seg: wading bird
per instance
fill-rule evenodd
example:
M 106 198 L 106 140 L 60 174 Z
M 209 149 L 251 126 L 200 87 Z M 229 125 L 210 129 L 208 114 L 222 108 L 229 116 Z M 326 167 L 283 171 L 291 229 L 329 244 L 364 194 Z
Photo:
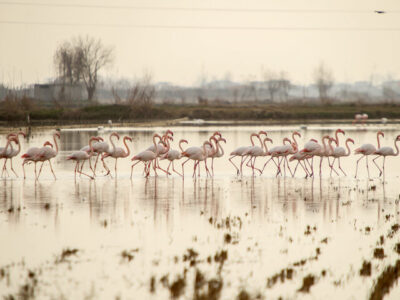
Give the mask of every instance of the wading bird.
M 113 148 L 108 152 L 104 154 L 103 155 L 102 160 L 107 157 L 111 157 L 115 159 L 115 177 L 117 174 L 117 162 L 118 158 L 124 158 L 129 156 L 130 154 L 130 149 L 127 144 L 128 139 L 131 143 L 133 139 L 128 136 L 125 136 L 123 139 L 123 143 L 125 147 L 126 151 L 123 148 L 119 147 L 115 147 L 114 143 L 113 146 Z M 119 135 L 117 134 L 118 139 L 119 139 Z
M 380 172 L 379 176 L 381 176 L 383 173 L 383 177 L 385 177 L 385 160 L 387 156 L 398 156 L 399 154 L 399 149 L 397 145 L 397 142 L 400 141 L 400 135 L 398 135 L 394 141 L 394 144 L 396 151 L 391 147 L 385 146 L 386 147 L 382 147 L 376 150 L 374 154 L 378 155 L 377 157 L 373 159 L 373 161 L 379 170 Z M 375 160 L 379 158 L 379 157 L 383 157 L 383 161 L 382 168 L 381 170 L 375 161 Z
M 361 159 L 365 157 L 366 159 L 366 166 L 368 174 L 368 178 L 370 177 L 369 170 L 368 160 L 368 156 L 374 154 L 377 150 L 375 146 L 369 143 L 365 144 L 364 144 L 360 147 L 356 149 L 355 149 L 354 153 L 357 154 L 362 154 L 362 156 L 358 159 L 356 163 L 356 167 L 355 178 L 357 178 L 358 168 L 358 164 Z M 383 132 L 379 131 L 377 133 L 377 138 L 378 150 L 380 147 L 380 136 L 384 136 Z
M 56 137 L 60 140 L 60 134 L 57 132 L 53 134 L 53 138 L 55 146 L 56 149 L 54 150 L 51 144 L 48 140 L 47 143 L 51 145 L 51 147 L 45 147 L 47 146 L 42 147 L 37 155 L 39 157 L 37 157 L 39 161 L 42 161 L 42 164 L 40 168 L 39 173 L 37 178 L 39 178 L 45 161 L 48 161 L 50 166 L 51 171 L 54 177 L 56 180 L 56 176 L 52 167 L 51 160 L 53 158 L 57 156 L 59 149 L 59 148 Z
M 93 170 L 92 169 L 94 177 L 87 174 L 82 172 L 82 171 L 79 167 L 79 163 L 88 160 L 93 155 L 94 151 L 93 145 L 93 141 L 99 142 L 101 138 L 95 137 L 91 137 L 89 140 L 90 153 L 85 152 L 87 151 L 82 151 L 80 150 L 73 153 L 67 157 L 67 160 L 71 160 L 76 161 L 76 164 L 74 172 L 75 178 L 76 180 L 76 173 L 78 173 L 87 176 L 91 179 L 94 179 L 95 174 Z

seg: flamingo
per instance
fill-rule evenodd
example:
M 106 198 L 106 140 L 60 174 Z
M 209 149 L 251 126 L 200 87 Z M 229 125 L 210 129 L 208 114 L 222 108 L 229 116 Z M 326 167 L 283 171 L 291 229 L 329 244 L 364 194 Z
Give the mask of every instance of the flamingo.
M 250 135 L 250 139 L 252 146 L 242 146 L 237 148 L 229 154 L 232 156 L 229 159 L 229 160 L 235 168 L 237 171 L 237 175 L 242 174 L 242 166 L 245 160 L 244 158 L 245 158 L 244 154 L 250 147 L 254 146 L 254 142 L 252 138 L 257 137 L 259 140 L 261 144 L 261 140 L 259 136 L 260 133 L 253 133 Z M 241 158 L 240 171 L 239 168 L 234 164 L 235 163 L 231 160 L 237 156 L 240 156 Z
M 358 123 L 356 122 L 361 122 L 361 124 L 365 124 L 365 123 L 368 118 L 368 114 L 364 113 L 362 114 L 357 114 L 355 115 L 355 119 L 353 120 L 353 124 Z
M 169 171 L 169 169 L 172 163 L 172 170 L 176 173 L 181 176 L 183 176 L 183 175 L 174 169 L 174 160 L 179 160 L 182 156 L 182 152 L 184 152 L 184 150 L 182 147 L 182 143 L 188 143 L 188 141 L 184 139 L 181 139 L 179 142 L 179 147 L 181 151 L 180 153 L 178 150 L 172 149 L 170 150 L 162 156 L 161 155 L 161 160 L 168 159 L 170 162 L 167 168 L 167 171 Z
M 90 147 L 91 146 L 87 145 L 83 147 L 80 150 L 80 151 L 84 151 L 88 153 L 89 154 L 91 152 Z M 84 165 L 86 161 L 83 161 L 80 167 L 82 172 Z M 93 169 L 91 165 L 91 158 L 89 158 L 89 165 L 91 170 L 93 171 Z M 99 136 L 96 137 L 99 138 L 99 141 L 104 141 L 104 139 Z M 95 152 L 93 152 L 92 156 L 98 154 Z
M 150 173 L 150 168 L 151 162 L 155 160 L 156 159 L 158 155 L 159 149 L 157 146 L 156 139 L 157 138 L 161 139 L 161 135 L 155 134 L 153 136 L 153 143 L 155 148 L 155 152 L 148 150 L 143 151 L 136 155 L 130 160 L 134 161 L 137 160 L 137 162 L 132 165 L 131 168 L 131 176 L 130 178 L 132 179 L 133 170 L 134 166 L 141 162 L 143 162 L 145 166 L 145 169 L 146 177 L 148 177 Z M 153 167 L 154 171 L 156 176 L 157 176 L 156 167 L 155 163 L 154 162 Z
M 159 142 L 148 147 L 145 151 L 151 151 L 155 153 L 157 149 L 158 150 L 156 159 L 155 160 L 155 164 L 156 168 L 161 170 L 167 174 L 167 176 L 171 174 L 165 170 L 166 169 L 161 168 L 158 161 L 158 157 L 159 157 L 165 154 L 169 151 L 169 141 L 172 140 L 173 142 L 173 133 L 172 131 L 168 129 L 161 138 L 159 135 Z
M 5 170 L 6 172 L 6 162 L 9 157 L 11 157 L 12 154 L 14 150 L 12 146 L 11 142 L 13 142 L 18 145 L 19 145 L 19 141 L 17 136 L 10 134 L 11 135 L 7 135 L 7 142 L 5 146 L 6 147 L 0 147 L 0 158 L 4 158 L 5 160 L 5 162 L 3 166 L 2 175 L 3 178 L 3 174 Z M 8 170 L 7 172 L 7 177 L 8 175 Z
M 219 158 L 223 156 L 224 154 L 224 150 L 220 144 L 220 142 L 222 142 L 226 143 L 226 139 L 225 139 L 220 136 L 219 139 L 216 139 L 214 135 L 213 140 L 215 143 L 216 148 L 211 157 L 212 159 L 211 167 L 212 169 L 212 174 L 214 177 L 214 171 L 213 166 L 214 160 L 215 158 Z
M 294 177 L 299 164 L 301 166 L 306 174 L 306 178 L 310 175 L 308 171 L 307 167 L 304 161 L 309 158 L 309 155 L 306 153 L 298 151 L 299 152 L 297 152 L 289 158 L 289 161 L 292 161 L 297 160 L 297 163 L 292 175 L 292 177 Z M 303 162 L 304 164 L 304 166 L 300 163 Z
M 252 168 L 253 174 L 254 177 L 254 171 L 255 169 L 259 171 L 261 176 L 262 172 L 262 170 L 255 168 L 255 164 L 256 158 L 260 156 L 264 156 L 268 155 L 268 148 L 266 144 L 267 141 L 270 141 L 272 144 L 273 142 L 271 138 L 265 137 L 262 144 L 263 146 L 262 148 L 258 146 L 254 146 L 247 150 L 244 155 L 249 155 L 250 157 L 249 162 L 246 164 L 247 166 Z M 253 159 L 254 157 L 254 161 Z M 249 165 L 250 162 L 250 166 Z
M 117 173 L 117 159 L 120 158 L 124 158 L 129 156 L 130 154 L 130 149 L 127 144 L 127 140 L 129 140 L 131 143 L 133 139 L 128 136 L 125 136 L 123 139 L 123 143 L 124 143 L 126 150 L 126 152 L 123 148 L 119 147 L 115 147 L 114 143 L 113 146 L 113 150 L 104 154 L 103 155 L 102 160 L 107 157 L 111 157 L 115 159 L 115 177 Z M 119 140 L 119 136 L 118 133 L 116 136 L 117 136 Z
M 381 176 L 383 172 L 383 177 L 385 177 L 385 160 L 387 156 L 398 156 L 399 154 L 399 149 L 397 145 L 397 142 L 400 141 L 400 135 L 398 135 L 394 141 L 394 145 L 396 149 L 396 152 L 394 151 L 392 147 L 387 147 L 389 146 L 382 147 L 376 150 L 374 154 L 378 155 L 377 157 L 373 159 L 373 161 L 380 171 L 379 177 L 380 176 Z M 375 160 L 379 158 L 379 157 L 383 157 L 383 171 L 381 170 L 375 161 Z
M 311 172 L 310 176 L 312 176 L 314 175 L 313 164 L 314 157 L 315 155 L 323 150 L 321 145 L 317 143 L 319 142 L 318 141 L 314 139 L 310 139 L 304 146 L 304 148 L 299 152 L 307 154 L 309 158 L 311 158 L 312 161 L 310 166 L 311 168 Z M 306 158 L 307 160 L 308 162 L 308 158 Z
M 109 144 L 102 139 L 100 139 L 95 143 L 93 145 L 93 151 L 97 153 L 97 155 L 94 168 L 94 176 L 96 176 L 96 170 L 99 157 L 102 156 L 103 153 L 106 153 L 113 150 L 110 148 Z M 110 171 L 103 159 L 102 161 L 104 169 L 107 171 L 107 174 L 110 174 Z M 113 144 L 112 137 L 115 136 L 116 132 L 114 132 L 110 135 L 109 139 L 111 144 Z M 115 146 L 116 145 L 112 146 L 115 147 Z
M 203 147 L 190 147 L 183 152 L 182 151 L 182 156 L 184 156 L 188 158 L 185 162 L 182 163 L 182 174 L 184 177 L 184 165 L 187 161 L 192 160 L 196 163 L 194 163 L 194 168 L 193 177 L 195 177 L 196 173 L 196 169 L 201 161 L 204 161 L 205 165 L 206 171 L 209 175 L 209 171 L 207 165 L 205 161 L 207 157 L 207 150 L 206 148 L 208 144 L 211 148 L 213 146 L 212 145 L 209 141 L 205 141 L 202 146 Z
M 345 176 L 347 176 L 346 174 L 341 167 L 340 160 L 341 157 L 345 157 L 350 155 L 351 152 L 348 143 L 350 143 L 350 142 L 354 144 L 354 140 L 350 138 L 347 138 L 345 144 L 347 149 L 347 153 L 346 150 L 342 147 L 337 147 L 333 149 L 333 152 L 331 156 L 334 158 L 332 164 L 333 167 L 336 158 L 338 161 L 339 168 Z M 332 170 L 331 168 L 331 172 L 332 174 Z
M 368 173 L 368 179 L 369 177 L 369 171 L 368 160 L 368 156 L 374 154 L 377 150 L 374 145 L 373 145 L 369 143 L 368 144 L 364 144 L 360 147 L 356 149 L 354 153 L 357 154 L 362 154 L 361 158 L 358 159 L 356 165 L 356 169 L 355 178 L 357 178 L 358 168 L 358 164 L 361 159 L 365 157 L 366 159 L 366 165 Z M 378 131 L 377 134 L 377 139 L 378 149 L 380 149 L 380 136 L 384 136 L 384 135 L 382 131 Z
M 336 148 L 340 146 L 338 134 L 341 133 L 344 135 L 345 135 L 345 132 L 341 129 L 337 129 L 335 132 L 335 136 L 334 141 L 336 145 L 336 146 L 331 153 L 331 155 L 334 159 L 331 165 L 330 164 L 331 170 L 330 174 L 332 174 L 332 172 L 334 164 L 335 159 L 334 154 Z M 342 146 L 341 148 L 344 150 L 344 149 Z M 338 164 L 339 162 L 341 160 L 338 160 Z M 328 161 L 329 163 L 329 159 L 328 157 Z M 342 151 L 341 149 L 340 151 Z
M 67 160 L 71 160 L 76 161 L 76 164 L 74 172 L 75 178 L 76 180 L 76 174 L 77 172 L 84 175 L 89 177 L 90 179 L 94 179 L 95 174 L 93 170 L 92 169 L 94 177 L 87 174 L 82 172 L 83 171 L 79 168 L 79 164 L 81 161 L 85 161 L 89 159 L 93 155 L 94 151 L 93 145 L 93 141 L 99 142 L 102 139 L 92 136 L 89 140 L 90 153 L 85 152 L 87 151 L 82 151 L 80 150 L 73 153 L 67 157 Z
M 43 161 L 39 171 L 38 177 L 36 178 L 39 178 L 45 161 L 48 161 L 51 169 L 51 171 L 54 177 L 55 180 L 56 178 L 56 177 L 52 167 L 51 160 L 53 158 L 57 156 L 59 149 L 58 144 L 56 138 L 60 139 L 60 134 L 57 132 L 53 134 L 53 138 L 56 149 L 55 150 L 51 147 L 52 148 L 46 146 L 42 147 L 40 151 L 37 155 L 39 161 Z
M 222 151 L 222 155 L 220 155 L 219 149 L 220 145 L 218 143 L 219 140 L 216 139 L 217 134 L 218 135 L 220 140 L 222 137 L 221 133 L 218 131 L 217 131 L 209 138 L 209 142 L 212 143 L 213 140 L 215 143 L 215 149 L 212 145 L 211 147 L 209 146 L 206 147 L 207 151 L 207 156 L 210 157 L 211 157 L 211 162 L 212 176 L 214 176 L 214 171 L 213 166 L 214 162 L 214 158 L 219 157 L 221 157 L 223 154 L 223 149 Z M 226 141 L 224 138 L 223 141 L 224 139 L 226 143 Z
M 278 157 L 278 174 L 281 172 L 280 165 L 284 159 L 284 168 L 286 171 L 286 164 L 288 168 L 292 176 L 293 176 L 293 174 L 290 168 L 287 158 L 288 155 L 297 153 L 298 151 L 298 144 L 296 139 L 296 135 L 300 137 L 302 137 L 300 133 L 296 131 L 292 132 L 292 136 L 293 144 L 289 139 L 283 140 L 289 142 L 289 144 L 283 145 L 280 149 L 280 153 L 277 155 L 283 158 L 281 159 L 280 163 Z
M 283 140 L 283 145 L 276 146 L 272 148 L 268 151 L 267 155 L 269 155 L 272 157 L 268 160 L 267 160 L 263 167 L 262 172 L 263 172 L 267 164 L 272 160 L 275 164 L 277 168 L 277 171 L 276 176 L 278 176 L 280 172 L 280 164 L 279 157 L 283 156 L 285 153 L 287 151 L 292 147 L 284 144 L 288 141 L 290 145 L 291 143 L 290 139 L 289 139 L 285 137 Z M 278 163 L 275 162 L 274 158 L 276 158 L 278 159 Z
M 40 161 L 38 155 L 41 150 L 41 148 L 36 147 L 32 147 L 28 149 L 26 153 L 21 156 L 24 160 L 23 159 L 22 165 L 24 177 L 24 179 L 26 179 L 26 175 L 24 167 L 25 164 L 30 162 L 34 162 L 35 168 L 35 180 L 37 180 L 37 169 L 36 171 L 37 162 L 39 162 Z M 53 146 L 49 141 L 48 141 L 44 143 L 43 147 L 48 146 L 54 147 Z
M 18 148 L 19 149 L 16 149 L 12 148 L 12 144 L 10 144 L 10 151 L 7 150 L 4 154 L 4 157 L 3 156 L 3 155 L 0 155 L 0 158 L 2 158 L 6 159 L 5 160 L 3 168 L 3 173 L 5 169 L 7 171 L 6 167 L 6 163 L 9 158 L 10 162 L 10 167 L 14 174 L 15 174 L 17 178 L 18 176 L 14 169 L 13 168 L 12 161 L 13 157 L 17 156 L 20 153 L 21 149 L 21 144 L 19 139 L 19 135 L 22 135 L 25 139 L 26 135 L 24 132 L 21 131 L 16 133 L 11 133 L 7 135 L 7 139 L 12 136 L 16 137 L 16 138 L 18 142 L 14 142 L 17 144 Z

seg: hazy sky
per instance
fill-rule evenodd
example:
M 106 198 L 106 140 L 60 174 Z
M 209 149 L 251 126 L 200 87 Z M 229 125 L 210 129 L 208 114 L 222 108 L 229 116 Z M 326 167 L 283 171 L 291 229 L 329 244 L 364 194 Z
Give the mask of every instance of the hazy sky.
M 0 0 L 0 82 L 17 85 L 22 83 L 44 82 L 54 75 L 53 55 L 58 43 L 78 35 L 86 34 L 103 39 L 104 44 L 115 46 L 115 61 L 113 66 L 101 73 L 106 76 L 136 78 L 147 71 L 152 73 L 156 81 L 167 81 L 180 84 L 192 84 L 198 81 L 202 73 L 209 79 L 225 77 L 228 73 L 233 80 L 260 80 L 263 70 L 286 71 L 293 82 L 306 83 L 312 81 L 313 70 L 321 60 L 332 69 L 336 81 L 370 80 L 372 73 L 375 80 L 400 77 L 400 0 L 314 0 L 269 0 L 191 1 L 167 0 L 151 1 L 117 0 L 111 1 L 79 0 Z M 218 11 L 184 10 L 128 9 L 126 6 L 145 7 L 239 9 L 239 11 L 222 10 Z M 184 28 L 158 28 L 118 27 L 117 24 L 145 26 L 149 25 L 176 26 Z M 55 7 L 39 5 L 39 3 L 76 4 L 76 7 Z M 5 5 L 6 2 L 33 3 L 37 5 Z M 387 14 L 375 14 L 373 10 L 387 10 Z M 393 30 L 357 30 L 387 28 Z M 11 24 L 6 22 L 25 22 L 25 24 Z M 101 5 L 115 7 L 102 9 Z M 86 5 L 94 7 L 78 7 L 78 5 Z M 254 27 L 246 30 L 241 27 Z

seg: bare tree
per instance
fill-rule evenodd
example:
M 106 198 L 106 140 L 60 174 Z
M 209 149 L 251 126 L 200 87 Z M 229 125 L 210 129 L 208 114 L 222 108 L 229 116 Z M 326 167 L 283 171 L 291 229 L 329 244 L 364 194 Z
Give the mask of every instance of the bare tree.
M 151 117 L 152 109 L 154 104 L 154 100 L 156 95 L 156 90 L 154 85 L 152 82 L 152 78 L 150 74 L 146 74 L 143 78 L 135 83 L 128 91 L 127 102 L 130 107 L 132 113 L 136 116 L 145 117 L 143 118 Z
M 274 99 L 275 95 L 279 92 L 280 88 L 280 79 L 279 81 L 278 76 L 275 72 L 271 71 L 265 71 L 264 74 L 264 79 L 265 85 L 267 89 L 269 96 L 270 101 L 274 101 Z
M 113 59 L 113 48 L 104 46 L 100 40 L 87 36 L 85 37 L 78 37 L 70 42 L 66 42 L 60 45 L 56 51 L 54 58 L 54 61 L 57 71 L 59 77 L 64 85 L 67 81 L 70 84 L 76 83 L 82 81 L 85 85 L 88 95 L 88 100 L 93 101 L 98 81 L 98 72 L 103 68 L 112 63 Z
M 314 71 L 314 81 L 318 89 L 319 95 L 319 97 L 322 103 L 325 104 L 329 103 L 329 100 L 328 93 L 332 86 L 334 81 L 332 72 L 322 63 L 320 63 L 320 64 Z

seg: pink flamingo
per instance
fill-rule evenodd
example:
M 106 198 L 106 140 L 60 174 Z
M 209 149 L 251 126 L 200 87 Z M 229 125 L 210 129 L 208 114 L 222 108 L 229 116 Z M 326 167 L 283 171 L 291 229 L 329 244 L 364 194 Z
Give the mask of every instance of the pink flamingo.
M 355 116 L 355 120 L 354 118 L 353 124 L 358 123 L 356 122 L 361 122 L 361 124 L 365 124 L 365 123 L 368 118 L 368 114 L 364 113 L 362 114 L 356 114 Z
M 6 147 L 0 147 L 0 158 L 4 158 L 5 160 L 5 162 L 3 166 L 2 174 L 2 178 L 3 176 L 4 171 L 7 171 L 7 175 L 8 177 L 8 172 L 6 169 L 6 162 L 11 156 L 14 150 L 11 143 L 13 142 L 20 147 L 19 144 L 19 140 L 17 136 L 10 134 L 11 135 L 7 135 L 7 142 L 5 146 Z
M 145 151 L 151 151 L 155 153 L 157 149 L 158 153 L 157 156 L 155 160 L 155 165 L 156 169 L 158 169 L 162 171 L 168 175 L 170 175 L 170 173 L 168 172 L 160 166 L 158 159 L 161 156 L 165 154 L 169 151 L 170 146 L 170 142 L 168 141 L 172 140 L 173 142 L 173 133 L 171 130 L 167 130 L 162 137 L 159 137 L 159 141 L 155 146 L 154 144 L 148 147 Z
M 138 161 L 131 166 L 131 177 L 130 177 L 132 180 L 133 170 L 134 166 L 141 162 L 143 162 L 145 166 L 145 170 L 146 176 L 147 178 L 150 174 L 150 168 L 151 162 L 152 162 L 157 158 L 159 149 L 157 146 L 156 139 L 157 138 L 161 139 L 160 135 L 154 133 L 153 138 L 153 143 L 155 148 L 155 152 L 148 150 L 143 151 L 133 157 L 131 160 L 134 161 Z M 156 176 L 157 176 L 156 166 L 154 162 L 153 167 L 154 171 Z
M 23 157 L 22 167 L 23 169 L 24 179 L 26 179 L 26 175 L 24 167 L 25 165 L 26 164 L 30 162 L 34 162 L 35 168 L 34 167 L 35 173 L 35 180 L 37 180 L 37 162 L 40 162 L 39 157 L 38 155 L 41 150 L 41 148 L 36 147 L 32 147 L 28 149 L 26 153 L 21 156 L 22 159 Z M 52 147 L 54 146 L 48 141 L 44 143 L 43 146 L 44 147 L 48 145 Z
M 172 163 L 172 170 L 176 173 L 181 176 L 183 176 L 183 175 L 174 169 L 174 162 L 175 160 L 179 160 L 182 156 L 182 152 L 184 152 L 184 150 L 182 147 L 182 143 L 188 143 L 188 141 L 184 139 L 181 139 L 179 142 L 179 147 L 181 151 L 179 152 L 178 150 L 172 149 L 170 150 L 162 156 L 161 155 L 161 160 L 162 160 L 166 159 L 170 161 L 169 166 L 168 164 L 167 170 L 169 173 L 169 169 Z
M 273 161 L 275 164 L 277 168 L 277 171 L 276 176 L 278 176 L 280 172 L 280 164 L 279 157 L 280 157 L 284 155 L 286 151 L 292 147 L 284 144 L 286 143 L 287 141 L 290 145 L 291 143 L 290 139 L 286 138 L 283 138 L 283 144 L 285 145 L 279 145 L 272 148 L 268 151 L 267 155 L 271 156 L 269 160 L 266 161 L 263 167 L 262 172 L 263 172 L 265 168 L 270 161 Z M 277 158 L 278 162 L 275 162 L 274 158 Z M 285 171 L 286 173 L 286 168 Z
M 293 176 L 293 174 L 290 168 L 287 158 L 288 155 L 297 153 L 298 151 L 298 144 L 296 138 L 296 136 L 301 137 L 300 133 L 296 131 L 292 132 L 292 136 L 293 144 L 289 139 L 283 140 L 289 142 L 289 144 L 286 144 L 281 147 L 278 156 L 282 157 L 281 161 L 279 163 L 279 157 L 278 160 L 278 174 L 281 172 L 280 165 L 284 159 L 284 168 L 286 172 L 286 164 L 288 168 L 288 169 L 292 176 Z
M 261 139 L 259 135 L 261 133 L 252 133 L 250 136 L 251 146 L 242 146 L 237 148 L 229 154 L 232 156 L 229 159 L 229 160 L 235 168 L 237 171 L 237 175 L 242 174 L 242 166 L 245 160 L 246 160 L 246 156 L 244 154 L 249 148 L 254 146 L 254 143 L 253 138 L 256 137 L 259 139 L 260 143 L 261 144 L 262 144 Z M 238 168 L 232 160 L 239 155 L 241 158 L 240 169 Z M 264 131 L 259 131 L 262 133 L 264 133 Z
M 39 173 L 37 178 L 39 178 L 45 161 L 48 161 L 51 169 L 51 171 L 54 177 L 55 180 L 56 178 L 56 177 L 52 167 L 51 160 L 52 158 L 56 157 L 59 151 L 59 149 L 56 137 L 60 140 L 60 134 L 57 132 L 53 134 L 53 138 L 56 149 L 55 150 L 51 147 L 42 147 L 37 155 L 39 161 L 42 161 L 42 164 L 40 168 Z M 48 143 L 50 143 L 49 140 Z
M 133 139 L 128 136 L 125 136 L 123 139 L 123 143 L 126 149 L 126 152 L 123 148 L 119 147 L 115 147 L 115 145 L 113 145 L 114 147 L 112 151 L 104 154 L 102 158 L 102 160 L 107 157 L 111 157 L 115 159 L 115 177 L 117 174 L 117 162 L 118 158 L 124 158 L 129 156 L 130 154 L 130 149 L 127 144 L 127 140 L 129 140 L 131 143 Z M 119 135 L 117 135 L 117 136 L 119 140 Z
M 79 169 L 79 164 L 80 162 L 88 160 L 92 156 L 94 152 L 94 149 L 92 143 L 94 141 L 100 142 L 100 138 L 96 137 L 91 137 L 89 140 L 90 153 L 85 152 L 87 151 L 82 151 L 80 150 L 73 153 L 67 157 L 67 160 L 71 160 L 76 161 L 76 164 L 74 172 L 75 178 L 76 180 L 76 174 L 77 172 L 84 175 L 89 177 L 90 179 L 94 179 L 94 177 L 85 173 L 84 174 L 80 168 Z M 95 177 L 95 174 L 93 170 L 93 174 Z
M 80 151 L 84 151 L 88 153 L 88 155 L 91 151 L 90 147 L 88 144 L 80 149 Z M 92 156 L 98 155 L 97 152 L 93 152 L 91 156 L 88 161 L 89 161 L 89 166 L 93 173 L 93 169 L 91 164 L 91 160 Z M 85 163 L 87 161 L 83 161 L 80 166 L 80 170 L 82 171 Z M 101 142 L 105 140 L 102 137 L 98 136 L 97 137 Z M 113 134 L 114 133 L 110 134 L 113 135 Z
M 369 177 L 369 171 L 368 160 L 368 156 L 374 154 L 377 150 L 373 144 L 367 143 L 368 144 L 364 144 L 360 147 L 356 149 L 355 150 L 355 154 L 362 154 L 362 157 L 358 159 L 356 165 L 356 169 L 355 178 L 357 178 L 358 168 L 358 164 L 361 159 L 365 157 L 366 159 L 366 166 L 368 174 L 368 179 Z M 382 131 L 378 131 L 377 134 L 377 138 L 378 150 L 380 147 L 380 136 L 384 136 L 384 135 Z
M 297 151 L 299 152 L 297 152 L 289 158 L 289 161 L 292 161 L 297 160 L 297 163 L 292 175 L 292 177 L 294 177 L 298 167 L 300 165 L 303 169 L 306 174 L 306 178 L 305 176 L 306 179 L 310 174 L 305 163 L 305 160 L 309 158 L 309 156 L 307 153 L 301 152 Z M 303 163 L 303 164 L 301 163 L 302 161 Z
M 256 158 L 262 156 L 267 156 L 269 152 L 268 153 L 268 148 L 266 144 L 267 141 L 273 143 L 272 139 L 265 137 L 263 141 L 263 146 L 262 148 L 258 146 L 251 147 L 250 149 L 246 151 L 245 155 L 249 155 L 250 157 L 249 162 L 246 164 L 247 166 L 252 168 L 252 172 L 254 177 L 254 171 L 255 169 L 259 171 L 261 176 L 262 172 L 263 171 L 255 167 Z M 254 157 L 254 161 L 253 159 Z M 250 162 L 250 166 L 249 164 Z
M 227 140 L 223 139 L 222 138 L 221 132 L 217 131 L 209 138 L 209 142 L 211 143 L 213 142 L 215 143 L 215 147 L 211 147 L 207 146 L 207 152 L 208 150 L 207 156 L 210 157 L 211 157 L 211 168 L 212 176 L 214 176 L 214 171 L 213 166 L 214 162 L 214 158 L 222 157 L 223 153 L 223 149 L 222 148 L 219 144 L 219 141 L 225 141 Z M 221 147 L 222 151 L 222 155 L 221 152 L 219 150 Z M 216 137 L 218 134 L 218 140 Z
M 13 168 L 12 161 L 13 157 L 17 156 L 20 153 L 21 149 L 21 144 L 19 139 L 19 135 L 22 135 L 24 139 L 26 136 L 26 134 L 24 132 L 20 131 L 16 133 L 11 133 L 7 135 L 7 139 L 12 136 L 15 136 L 18 141 L 19 142 L 15 142 L 18 147 L 18 149 L 16 149 L 12 148 L 12 144 L 10 144 L 10 150 L 12 151 L 6 151 L 4 157 L 1 155 L 0 154 L 0 158 L 5 158 L 4 166 L 3 167 L 3 172 L 5 169 L 8 175 L 8 173 L 6 167 L 6 163 L 9 158 L 10 162 L 10 167 L 14 174 L 15 174 L 17 178 L 18 176 L 14 169 Z
M 339 168 L 345 176 L 347 176 L 346 174 L 341 167 L 340 160 L 341 157 L 351 156 L 350 155 L 351 152 L 348 143 L 353 143 L 354 145 L 354 140 L 350 138 L 347 138 L 345 144 L 347 149 L 347 153 L 346 150 L 342 147 L 337 147 L 333 149 L 333 152 L 331 156 L 334 158 L 332 163 L 332 167 L 334 165 L 336 158 L 338 161 Z M 331 168 L 331 172 L 332 174 L 332 170 Z
M 98 154 L 95 161 L 94 171 L 94 176 L 96 176 L 96 170 L 99 157 L 102 156 L 103 153 L 108 153 L 106 152 L 112 151 L 109 144 L 102 139 L 100 139 L 95 143 L 93 145 L 93 151 L 97 153 Z M 107 174 L 110 174 L 110 171 L 104 160 L 102 161 L 104 169 L 107 171 Z M 111 144 L 113 143 L 112 138 L 116 134 L 118 133 L 114 132 L 110 135 L 109 140 Z M 112 146 L 115 147 L 115 146 L 116 145 Z
M 311 172 L 310 176 L 312 176 L 314 175 L 313 164 L 314 156 L 322 151 L 323 151 L 322 145 L 318 144 L 317 140 L 313 139 L 310 140 L 310 141 L 305 144 L 303 149 L 299 152 L 307 154 L 311 159 L 312 161 L 310 166 L 311 168 Z
M 205 161 L 207 157 L 207 150 L 206 148 L 208 144 L 211 148 L 213 146 L 212 145 L 209 141 L 205 141 L 202 147 L 190 147 L 183 152 L 182 151 L 182 156 L 184 156 L 188 158 L 185 162 L 182 163 L 182 174 L 184 177 L 184 165 L 187 161 L 192 160 L 194 161 L 194 168 L 193 177 L 197 176 L 196 175 L 196 169 L 201 161 L 204 161 L 205 165 L 206 171 L 209 175 L 209 171 L 207 165 Z
M 399 154 L 399 149 L 397 145 L 397 142 L 400 141 L 400 135 L 398 135 L 394 141 L 394 147 L 395 145 L 396 153 L 392 147 L 387 147 L 389 146 L 382 147 L 376 150 L 374 154 L 378 155 L 377 157 L 373 159 L 373 161 L 378 168 L 380 172 L 379 176 L 381 176 L 383 172 L 383 177 L 385 177 L 385 160 L 387 156 L 398 156 Z M 383 157 L 383 171 L 381 170 L 375 161 L 375 160 L 379 158 L 379 157 Z

